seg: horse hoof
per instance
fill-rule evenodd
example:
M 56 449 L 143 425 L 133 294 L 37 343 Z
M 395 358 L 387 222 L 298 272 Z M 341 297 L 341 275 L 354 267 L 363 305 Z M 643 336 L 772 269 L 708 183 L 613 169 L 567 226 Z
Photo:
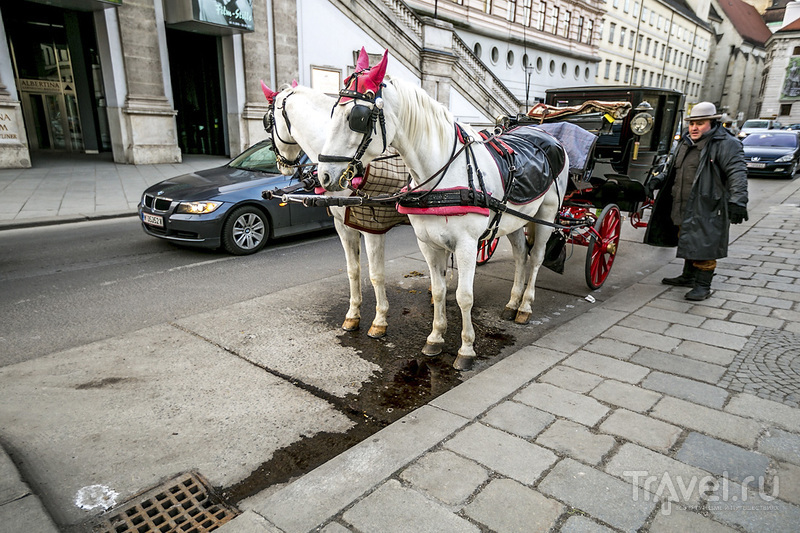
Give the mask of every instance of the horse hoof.
M 346 318 L 341 328 L 346 331 L 354 331 L 359 329 L 360 323 L 360 318 Z
M 368 332 L 368 336 L 375 339 L 384 337 L 386 334 L 387 326 L 378 326 L 373 324 L 370 328 Z
M 471 369 L 474 362 L 475 358 L 474 356 L 464 356 L 458 355 L 452 366 L 457 370 L 467 370 Z
M 505 307 L 501 314 L 501 318 L 505 320 L 514 320 L 517 314 L 517 310 L 507 307 Z
M 443 343 L 427 343 L 422 350 L 422 353 L 427 356 L 434 356 L 439 355 L 442 351 L 443 347 Z
M 522 325 L 526 324 L 530 321 L 531 315 L 532 314 L 528 312 L 518 311 L 514 320 L 516 324 L 522 324 Z

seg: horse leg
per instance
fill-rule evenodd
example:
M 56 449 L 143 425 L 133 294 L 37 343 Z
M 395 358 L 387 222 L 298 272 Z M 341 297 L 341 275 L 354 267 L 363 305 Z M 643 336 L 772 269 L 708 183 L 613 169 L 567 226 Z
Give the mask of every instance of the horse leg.
M 376 301 L 375 317 L 368 332 L 368 336 L 374 338 L 380 338 L 386 335 L 387 325 L 388 327 L 387 316 L 389 305 L 386 294 L 385 281 L 385 234 L 378 234 L 364 233 L 364 239 L 369 265 L 370 279 L 374 290 Z
M 348 331 L 354 331 L 360 328 L 360 312 L 362 299 L 360 275 L 361 277 L 360 250 L 360 233 L 356 230 L 345 226 L 342 220 L 335 216 L 335 226 L 344 250 L 347 266 L 347 273 L 349 282 L 350 294 L 349 308 L 341 329 Z
M 514 281 L 512 286 L 510 299 L 500 317 L 506 320 L 514 320 L 523 297 L 528 277 L 527 273 L 528 259 L 525 233 L 523 228 L 507 235 L 511 244 L 515 266 Z
M 431 279 L 431 291 L 433 306 L 433 314 L 432 329 L 421 352 L 425 355 L 432 356 L 440 354 L 444 344 L 444 333 L 446 332 L 447 324 L 445 301 L 446 293 L 446 271 L 449 254 L 446 250 L 437 249 L 418 239 L 418 243 L 428 265 Z
M 474 349 L 475 333 L 471 316 L 474 300 L 474 278 L 476 265 L 474 251 L 477 247 L 477 243 L 473 241 L 465 245 L 459 246 L 455 253 L 458 266 L 458 287 L 456 293 L 457 301 L 461 311 L 462 321 L 462 343 L 456 359 L 453 364 L 454 368 L 458 370 L 465 370 L 470 368 L 476 355 Z
M 530 319 L 532 311 L 532 306 L 535 296 L 535 284 L 538 273 L 544 259 L 546 244 L 552 231 L 551 227 L 541 224 L 536 224 L 534 231 L 533 248 L 529 260 L 531 264 L 531 271 L 522 303 L 517 312 L 515 322 L 519 324 L 527 324 Z

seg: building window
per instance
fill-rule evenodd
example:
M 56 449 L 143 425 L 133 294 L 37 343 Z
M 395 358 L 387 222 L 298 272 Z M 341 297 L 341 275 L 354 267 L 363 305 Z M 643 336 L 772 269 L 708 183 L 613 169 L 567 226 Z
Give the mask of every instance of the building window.
M 623 9 L 624 13 L 628 13 L 630 10 L 630 0 L 624 0 L 624 7 Z
M 640 68 L 634 68 L 633 71 L 633 77 L 632 84 L 634 85 L 638 85 L 639 69 Z
M 476 57 L 480 59 L 481 57 L 482 52 L 482 48 L 480 43 L 475 43 L 473 50 L 474 53 Z
M 623 82 L 627 84 L 630 80 L 631 66 L 626 64 L 625 69 L 625 73 Z
M 527 27 L 531 26 L 532 19 L 532 15 L 531 4 L 532 0 L 523 0 L 523 25 Z
M 780 107 L 780 115 L 791 115 L 792 105 L 791 103 L 787 104 L 781 104 Z
M 583 35 L 585 20 L 583 16 L 579 16 L 577 22 L 576 33 L 576 37 L 578 42 L 584 42 L 584 35 Z
M 594 21 L 590 19 L 587 25 L 586 26 L 586 44 L 592 44 L 592 33 L 594 30 Z
M 640 53 L 642 49 L 642 45 L 644 40 L 642 35 L 641 34 L 638 36 L 637 45 L 637 53 Z
M 650 55 L 651 39 L 652 38 L 647 38 L 646 40 L 645 55 Z
M 660 60 L 664 60 L 665 52 L 666 45 L 663 42 L 661 45 Z
M 619 6 L 619 0 L 613 0 L 613 6 L 614 8 L 618 8 Z
M 560 16 L 560 7 L 553 7 L 551 15 L 551 33 L 557 36 L 558 30 L 558 24 Z
M 639 14 L 639 9 L 640 5 L 639 2 L 635 2 L 634 5 L 632 14 L 634 18 L 638 18 Z
M 623 27 L 621 28 L 620 29 L 620 35 L 619 44 L 620 46 L 624 46 L 625 40 L 626 30 L 627 29 Z
M 800 55 L 800 46 L 795 46 L 793 50 L 792 55 Z
M 540 2 L 539 6 L 539 10 L 536 29 L 544 32 L 545 19 L 547 8 L 547 2 Z
M 649 75 L 649 80 L 648 85 L 651 86 L 653 85 L 653 81 L 654 75 L 655 74 L 652 70 Z
M 646 7 L 642 7 L 642 15 L 641 20 L 646 22 L 647 18 L 648 10 Z
M 635 35 L 636 35 L 634 30 L 631 30 L 629 39 L 628 48 L 632 50 L 634 46 L 635 39 Z
M 656 13 L 653 11 L 651 11 L 650 14 L 649 21 L 649 25 L 653 26 L 655 22 Z
M 515 21 L 516 7 L 516 0 L 508 0 L 507 12 L 506 16 L 508 21 L 513 23 Z
M 616 28 L 616 24 L 614 23 L 610 23 L 609 26 L 609 33 L 608 42 L 613 44 L 614 40 L 614 36 Z
M 609 80 L 610 75 L 611 65 L 612 61 L 607 59 L 605 62 L 604 78 Z
M 569 40 L 570 36 L 571 16 L 571 11 L 565 11 L 564 15 L 563 26 L 563 31 L 562 35 Z
M 485 13 L 487 13 L 491 14 L 492 6 L 492 1 L 494 0 L 484 0 L 484 9 Z
M 620 80 L 621 68 L 621 63 L 619 62 L 616 63 L 615 76 L 615 81 L 619 81 Z

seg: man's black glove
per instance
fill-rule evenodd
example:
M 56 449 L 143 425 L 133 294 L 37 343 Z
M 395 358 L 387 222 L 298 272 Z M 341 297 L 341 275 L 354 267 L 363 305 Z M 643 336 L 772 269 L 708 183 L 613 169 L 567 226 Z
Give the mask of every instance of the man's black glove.
M 659 189 L 662 187 L 666 177 L 662 174 L 651 176 L 649 180 L 645 184 L 645 191 L 648 198 L 653 198 L 655 190 Z
M 729 202 L 728 206 L 730 223 L 733 224 L 739 224 L 744 221 L 748 220 L 747 208 Z

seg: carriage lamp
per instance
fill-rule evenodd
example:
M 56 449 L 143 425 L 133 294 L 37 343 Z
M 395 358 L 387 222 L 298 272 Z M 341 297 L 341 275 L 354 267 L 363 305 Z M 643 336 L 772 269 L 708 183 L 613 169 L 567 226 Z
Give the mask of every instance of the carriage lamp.
M 194 202 L 181 202 L 176 209 L 176 213 L 195 214 L 205 214 L 212 213 L 221 206 L 224 202 L 210 201 L 198 201 Z

